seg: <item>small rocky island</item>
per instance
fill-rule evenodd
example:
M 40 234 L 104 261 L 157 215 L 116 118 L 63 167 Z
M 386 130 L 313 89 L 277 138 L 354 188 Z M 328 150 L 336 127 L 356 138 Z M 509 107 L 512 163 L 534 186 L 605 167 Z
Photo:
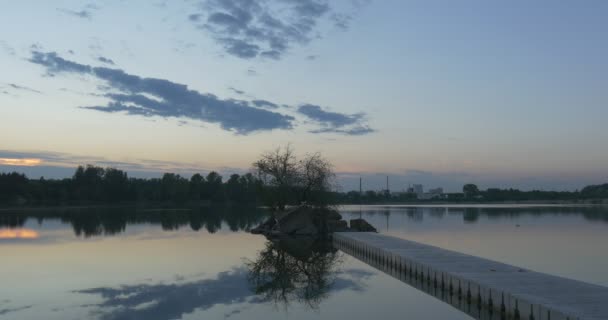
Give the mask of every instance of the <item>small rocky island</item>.
M 256 234 L 263 234 L 269 237 L 292 236 L 304 236 L 324 238 L 329 238 L 333 232 L 355 231 L 368 232 L 376 232 L 375 228 L 362 219 L 354 219 L 350 221 L 350 226 L 332 206 L 334 193 L 336 188 L 335 177 L 332 164 L 318 153 L 308 154 L 301 158 L 297 158 L 292 148 L 288 145 L 262 154 L 259 160 L 253 163 L 253 168 L 255 173 L 262 185 L 260 197 L 273 212 L 272 216 L 259 226 L 250 231 Z
M 302 205 L 289 210 L 276 212 L 273 216 L 257 227 L 250 231 L 254 234 L 262 234 L 268 237 L 291 236 L 318 236 L 322 237 L 329 236 L 334 232 L 378 232 L 375 228 L 363 219 L 351 219 L 349 224 L 336 210 L 328 208 L 318 208 L 308 205 Z

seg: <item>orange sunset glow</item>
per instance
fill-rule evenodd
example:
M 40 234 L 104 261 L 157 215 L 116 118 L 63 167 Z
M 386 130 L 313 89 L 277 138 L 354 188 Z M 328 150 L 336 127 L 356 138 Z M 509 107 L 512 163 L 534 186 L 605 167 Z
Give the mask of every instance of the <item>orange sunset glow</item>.
M 0 229 L 0 239 L 35 239 L 39 237 L 39 233 L 37 231 L 30 229 Z
M 41 159 L 31 158 L 23 158 L 19 159 L 15 158 L 0 158 L 0 165 L 21 166 L 36 166 L 41 165 L 42 161 Z

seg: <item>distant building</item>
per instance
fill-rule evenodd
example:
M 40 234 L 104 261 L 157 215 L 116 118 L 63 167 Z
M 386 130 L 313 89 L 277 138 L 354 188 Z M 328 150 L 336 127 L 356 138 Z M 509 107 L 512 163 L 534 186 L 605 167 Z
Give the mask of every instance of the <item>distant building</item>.
M 451 200 L 461 200 L 465 198 L 465 197 L 464 193 L 446 193 L 445 196 L 446 199 Z
M 440 186 L 439 188 L 431 189 L 427 192 L 430 194 L 435 195 L 443 195 L 443 190 Z
M 424 194 L 424 189 L 422 184 L 414 184 L 412 187 L 414 193 L 419 197 L 423 194 Z
M 417 195 L 418 199 L 423 200 L 439 199 L 443 199 L 445 196 L 443 192 L 443 189 L 439 187 L 440 188 L 429 189 L 429 191 L 425 193 L 419 194 Z

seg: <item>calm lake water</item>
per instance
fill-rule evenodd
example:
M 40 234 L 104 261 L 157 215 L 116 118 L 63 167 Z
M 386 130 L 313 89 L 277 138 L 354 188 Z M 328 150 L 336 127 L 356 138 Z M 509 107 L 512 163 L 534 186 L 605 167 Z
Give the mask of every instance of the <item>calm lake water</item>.
M 0 319 L 324 319 L 472 319 L 468 315 L 424 292 L 394 278 L 321 242 L 269 242 L 263 237 L 246 232 L 265 219 L 267 213 L 260 209 L 228 208 L 182 210 L 121 208 L 20 211 L 0 211 Z M 443 207 L 365 206 L 344 206 L 340 211 L 346 219 L 362 216 L 383 233 L 496 260 L 543 272 L 608 286 L 608 209 L 600 207 L 530 207 L 508 206 L 480 207 L 447 206 Z

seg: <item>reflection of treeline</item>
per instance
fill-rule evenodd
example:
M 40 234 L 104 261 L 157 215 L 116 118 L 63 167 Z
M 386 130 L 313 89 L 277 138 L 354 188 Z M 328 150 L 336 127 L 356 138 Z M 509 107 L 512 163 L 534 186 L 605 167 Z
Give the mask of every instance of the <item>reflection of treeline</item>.
M 0 205 L 49 205 L 83 203 L 157 202 L 170 202 L 177 203 L 194 202 L 225 203 L 229 202 L 240 203 L 254 203 L 258 202 L 259 189 L 262 185 L 259 179 L 249 173 L 244 175 L 233 174 L 226 181 L 217 173 L 212 171 L 205 176 L 196 173 L 189 179 L 173 173 L 166 173 L 160 178 L 145 179 L 128 177 L 126 172 L 112 168 L 104 168 L 93 166 L 80 167 L 76 171 L 73 177 L 59 180 L 51 179 L 28 179 L 25 175 L 17 173 L 0 173 Z
M 23 227 L 30 218 L 42 224 L 45 220 L 57 220 L 67 224 L 71 224 L 76 235 L 88 237 L 99 235 L 112 235 L 121 233 L 126 230 L 127 225 L 148 224 L 160 225 L 163 230 L 177 230 L 181 228 L 189 228 L 195 231 L 205 228 L 208 232 L 213 233 L 226 226 L 232 231 L 249 230 L 258 225 L 267 217 L 267 212 L 263 209 L 252 207 L 217 207 L 211 206 L 186 209 L 140 209 L 133 207 L 99 208 L 76 208 L 56 210 L 33 210 L 14 212 L 8 212 L 0 214 L 0 227 L 16 228 Z

